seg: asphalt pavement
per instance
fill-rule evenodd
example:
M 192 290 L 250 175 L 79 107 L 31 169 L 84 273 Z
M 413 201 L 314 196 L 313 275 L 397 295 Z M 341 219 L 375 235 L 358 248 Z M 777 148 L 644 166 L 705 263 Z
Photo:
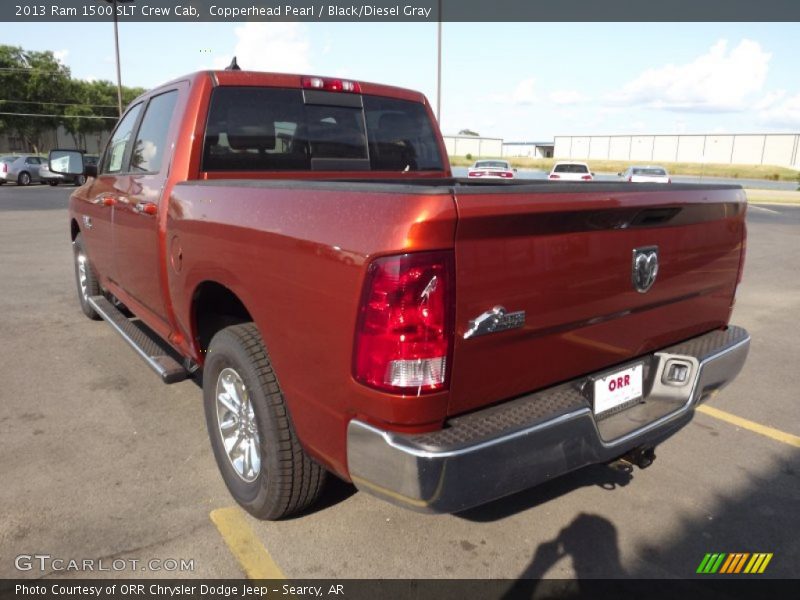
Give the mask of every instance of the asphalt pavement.
M 587 468 L 528 491 L 458 515 L 424 516 L 383 503 L 337 480 L 330 485 L 320 506 L 308 514 L 278 523 L 258 522 L 236 509 L 219 476 L 207 439 L 199 387 L 192 380 L 166 387 L 106 324 L 86 320 L 77 305 L 66 208 L 70 188 L 1 186 L 0 191 L 0 345 L 0 507 L 0 577 L 75 577 L 82 574 L 56 569 L 51 558 L 99 561 L 126 568 L 93 573 L 97 576 L 241 577 L 256 572 L 282 574 L 289 578 L 417 578 L 624 577 L 669 578 L 693 576 L 706 552 L 762 552 L 774 554 L 763 576 L 795 578 L 800 546 L 800 449 L 794 441 L 800 434 L 797 357 L 800 353 L 800 284 L 796 266 L 800 228 L 800 206 L 750 206 L 748 260 L 732 320 L 752 332 L 751 355 L 740 377 L 709 404 L 743 420 L 738 424 L 701 412 L 688 427 L 658 448 L 656 464 L 645 470 L 627 470 L 605 466 Z M 50 555 L 45 569 L 18 570 L 19 556 Z M 235 536 L 251 539 L 249 555 L 236 549 Z M 173 561 L 191 561 L 191 568 L 172 570 Z

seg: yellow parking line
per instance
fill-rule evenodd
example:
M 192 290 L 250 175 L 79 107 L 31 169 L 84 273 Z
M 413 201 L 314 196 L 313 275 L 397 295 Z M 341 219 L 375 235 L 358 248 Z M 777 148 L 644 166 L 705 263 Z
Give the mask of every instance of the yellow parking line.
M 249 526 L 242 511 L 237 506 L 213 510 L 210 514 L 210 518 L 219 531 L 228 547 L 239 563 L 249 579 L 287 579 L 267 550 L 255 535 Z
M 706 405 L 702 405 L 697 408 L 697 411 L 762 435 L 792 446 L 800 448 L 800 437 L 737 416 L 713 407 Z

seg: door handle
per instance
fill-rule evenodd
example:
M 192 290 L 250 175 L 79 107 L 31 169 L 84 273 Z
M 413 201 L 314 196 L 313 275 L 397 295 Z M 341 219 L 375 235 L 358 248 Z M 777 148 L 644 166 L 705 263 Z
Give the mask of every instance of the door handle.
M 152 216 L 156 215 L 158 211 L 158 207 L 157 204 L 150 202 L 139 202 L 133 206 L 136 213 Z

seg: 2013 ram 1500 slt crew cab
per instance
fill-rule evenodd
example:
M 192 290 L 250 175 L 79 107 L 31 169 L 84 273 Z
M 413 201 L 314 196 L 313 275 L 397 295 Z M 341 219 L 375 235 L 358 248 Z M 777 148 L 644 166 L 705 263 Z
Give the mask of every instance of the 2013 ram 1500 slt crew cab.
M 744 261 L 746 196 L 738 186 L 531 182 L 488 184 L 452 179 L 443 141 L 426 99 L 417 92 L 374 84 L 291 75 L 224 71 L 196 73 L 154 89 L 132 103 L 115 129 L 95 173 L 71 197 L 69 213 L 80 302 L 87 317 L 107 319 L 167 382 L 201 369 L 207 426 L 218 467 L 234 498 L 255 516 L 274 519 L 302 510 L 316 499 L 328 470 L 381 498 L 426 512 L 458 511 L 506 495 L 583 466 L 633 454 L 646 465 L 655 445 L 691 421 L 695 407 L 736 376 L 746 357 L 750 338 L 743 329 L 728 325 Z M 83 171 L 79 153 L 55 150 L 52 159 L 66 171 Z

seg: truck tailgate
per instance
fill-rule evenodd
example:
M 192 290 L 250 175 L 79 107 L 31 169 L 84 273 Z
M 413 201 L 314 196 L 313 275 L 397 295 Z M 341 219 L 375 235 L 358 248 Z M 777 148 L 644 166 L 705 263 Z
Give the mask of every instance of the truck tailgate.
M 599 370 L 727 324 L 731 311 L 745 233 L 744 217 L 746 204 L 744 192 L 736 186 L 709 186 L 597 183 L 575 184 L 477 187 L 457 186 L 455 194 L 459 218 L 456 233 L 456 324 L 449 414 L 459 414 Z M 472 320 L 500 305 L 509 312 L 524 311 L 524 325 L 464 339 Z M 657 247 L 659 270 L 655 281 L 647 292 L 636 291 L 632 279 L 634 249 Z

